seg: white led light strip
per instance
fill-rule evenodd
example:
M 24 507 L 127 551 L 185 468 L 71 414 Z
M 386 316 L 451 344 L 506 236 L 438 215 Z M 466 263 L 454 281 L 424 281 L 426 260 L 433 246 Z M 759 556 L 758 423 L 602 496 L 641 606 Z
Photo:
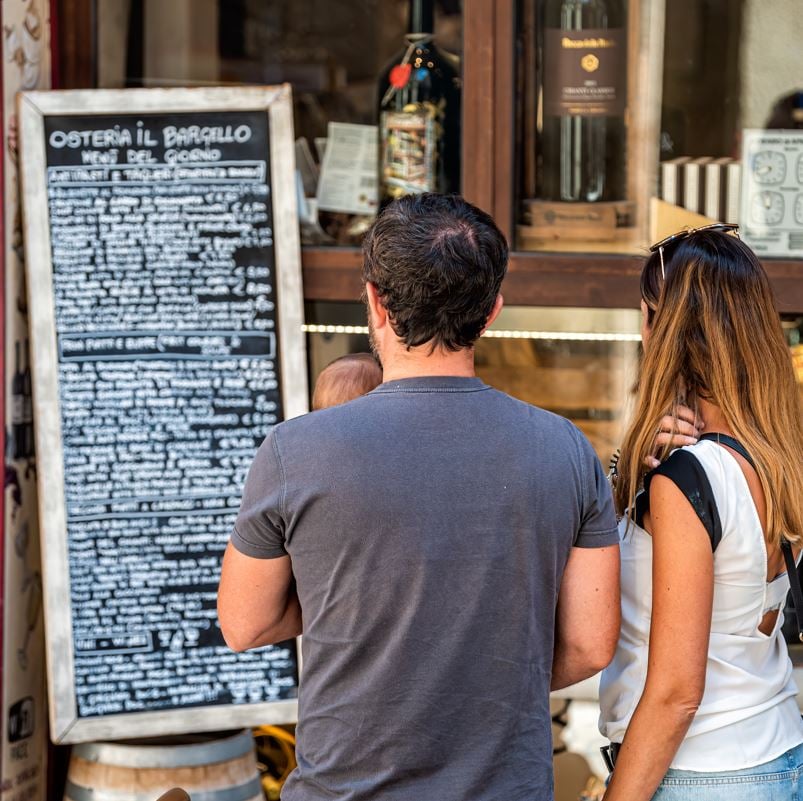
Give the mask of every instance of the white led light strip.
M 640 334 L 621 333 L 565 332 L 514 330 L 489 330 L 482 335 L 487 338 L 568 341 L 634 342 L 639 342 L 641 338 Z M 338 325 L 324 325 L 306 324 L 301 327 L 305 333 L 318 334 L 353 334 L 368 335 L 368 326 Z

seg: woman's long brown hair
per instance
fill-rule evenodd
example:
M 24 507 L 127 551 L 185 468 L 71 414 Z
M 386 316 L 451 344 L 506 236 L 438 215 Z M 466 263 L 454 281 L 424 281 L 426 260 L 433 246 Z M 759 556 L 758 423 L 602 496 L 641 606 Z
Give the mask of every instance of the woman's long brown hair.
M 794 543 L 803 543 L 803 422 L 800 395 L 767 276 L 752 250 L 732 235 L 702 231 L 670 245 L 664 252 L 664 281 L 658 252 L 651 255 L 642 272 L 641 291 L 650 312 L 650 335 L 641 366 L 632 421 L 624 439 L 614 494 L 619 514 L 632 507 L 645 474 L 644 459 L 650 455 L 661 418 L 682 402 L 694 408 L 696 396 L 719 406 L 736 439 L 741 442 L 753 458 L 767 504 L 767 541 L 777 546 L 784 536 Z

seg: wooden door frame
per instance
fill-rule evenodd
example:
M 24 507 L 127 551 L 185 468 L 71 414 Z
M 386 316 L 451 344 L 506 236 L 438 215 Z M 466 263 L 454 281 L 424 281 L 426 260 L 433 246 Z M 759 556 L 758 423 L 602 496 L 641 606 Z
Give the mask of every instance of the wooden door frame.
M 97 40 L 96 31 L 97 17 L 95 0 L 51 0 L 51 16 L 52 88 L 57 89 L 97 88 Z
M 514 203 L 514 174 L 515 113 L 514 102 L 515 72 L 515 0 L 464 0 L 463 126 L 462 145 L 463 155 L 463 193 L 466 198 L 492 215 L 510 242 L 515 232 Z

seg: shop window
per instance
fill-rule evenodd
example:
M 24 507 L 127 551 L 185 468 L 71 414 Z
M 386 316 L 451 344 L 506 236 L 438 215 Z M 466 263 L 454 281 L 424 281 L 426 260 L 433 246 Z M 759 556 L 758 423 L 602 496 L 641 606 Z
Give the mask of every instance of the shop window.
M 633 310 L 555 309 L 524 307 L 505 307 L 492 327 L 478 342 L 476 348 L 476 372 L 487 384 L 522 400 L 566 417 L 574 422 L 590 440 L 605 465 L 620 442 L 631 389 L 634 383 L 640 345 L 640 312 Z M 306 314 L 311 388 L 321 370 L 339 355 L 369 350 L 364 307 L 359 304 L 333 303 L 307 304 Z
M 460 81 L 462 38 L 462 0 L 183 0 L 98 0 L 97 84 L 102 88 L 289 83 L 293 89 L 297 164 L 303 196 L 299 205 L 303 245 L 357 245 L 383 197 L 386 182 L 379 182 L 380 146 L 395 134 L 347 126 L 377 126 L 384 93 L 380 87 L 397 59 L 410 67 L 394 73 L 394 81 L 406 76 L 408 85 L 398 87 L 399 104 L 386 101 L 385 107 L 407 112 L 406 122 L 420 120 L 426 131 L 404 131 L 406 150 L 396 172 L 416 190 L 431 189 L 454 191 L 460 190 Z M 412 10 L 423 9 L 423 26 L 432 26 L 441 61 L 423 46 L 424 59 L 406 51 Z M 446 85 L 446 104 L 420 102 L 433 86 Z M 335 140 L 338 154 L 333 153 L 329 181 L 321 182 L 326 150 Z
M 803 88 L 799 68 L 799 3 L 795 0 L 777 0 L 769 14 L 766 3 L 756 0 L 523 0 L 518 5 L 519 158 L 517 246 L 523 250 L 643 253 L 646 245 L 685 225 L 696 226 L 712 220 L 742 223 L 746 238 L 763 257 L 803 258 L 803 165 L 803 139 L 785 133 L 774 138 L 761 135 L 760 130 L 803 129 Z

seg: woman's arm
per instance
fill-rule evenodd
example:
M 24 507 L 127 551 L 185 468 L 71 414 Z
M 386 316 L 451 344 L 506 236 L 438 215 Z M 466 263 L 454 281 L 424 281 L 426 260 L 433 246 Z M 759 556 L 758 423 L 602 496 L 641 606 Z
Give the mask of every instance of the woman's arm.
M 649 801 L 670 765 L 691 723 L 703 696 L 713 600 L 713 559 L 710 541 L 705 529 L 686 498 L 667 477 L 656 475 L 650 485 L 650 508 L 653 554 L 653 596 L 648 671 L 644 691 L 625 735 L 605 801 Z

